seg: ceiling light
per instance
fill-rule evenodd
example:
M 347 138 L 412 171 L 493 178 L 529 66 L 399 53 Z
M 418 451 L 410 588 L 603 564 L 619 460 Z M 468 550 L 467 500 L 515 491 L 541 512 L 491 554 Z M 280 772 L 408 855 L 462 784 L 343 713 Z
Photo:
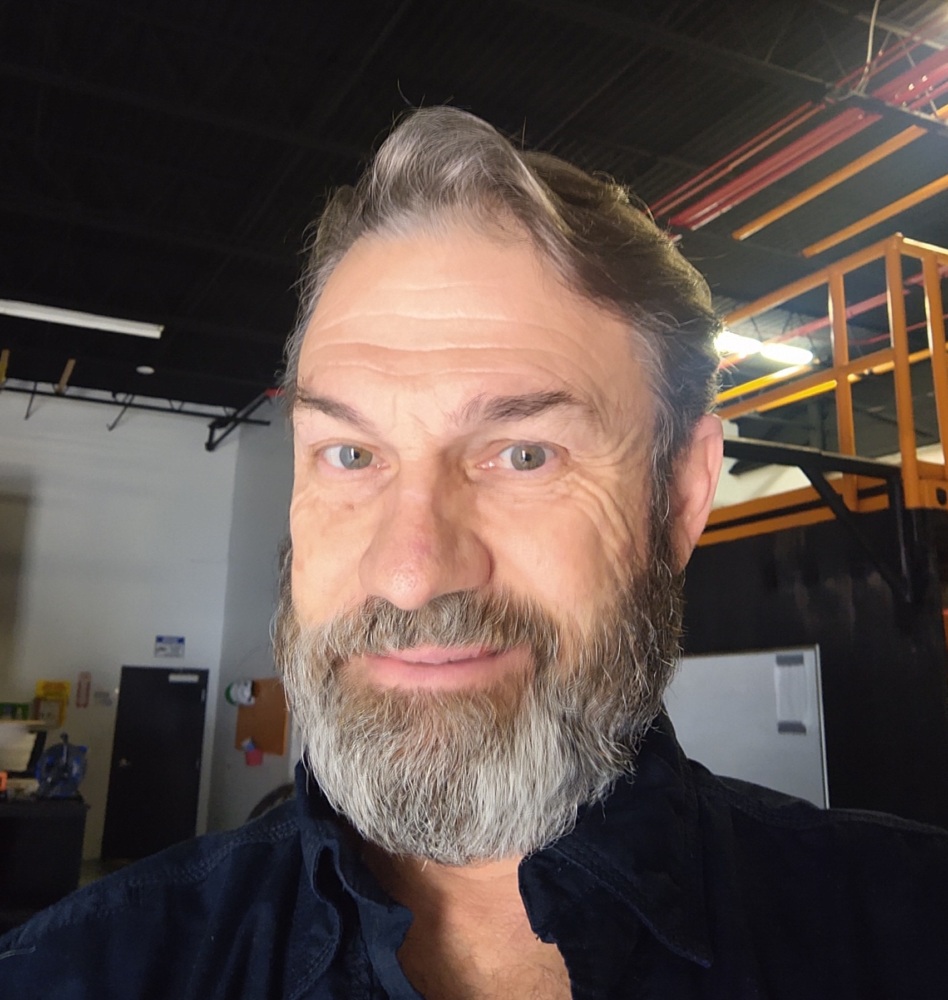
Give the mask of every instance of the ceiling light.
M 725 328 L 715 339 L 715 345 L 722 355 L 743 358 L 756 354 L 769 360 L 784 364 L 797 366 L 809 364 L 813 359 L 813 353 L 807 349 L 778 342 L 761 342 L 754 338 L 736 334 Z
M 163 325 L 134 321 L 73 310 L 13 300 L 0 299 L 0 313 L 16 317 L 59 324 L 156 339 L 160 338 L 163 329 Z
M 753 338 L 736 334 L 728 329 L 723 329 L 715 339 L 715 346 L 722 355 L 736 355 L 740 357 L 745 357 L 757 353 L 762 349 L 759 341 Z
M 813 352 L 807 349 L 783 343 L 765 343 L 760 346 L 760 355 L 769 360 L 788 365 L 807 365 L 813 360 Z
M 136 366 L 136 372 L 141 375 L 149 376 L 155 374 L 155 368 L 149 365 L 143 365 Z

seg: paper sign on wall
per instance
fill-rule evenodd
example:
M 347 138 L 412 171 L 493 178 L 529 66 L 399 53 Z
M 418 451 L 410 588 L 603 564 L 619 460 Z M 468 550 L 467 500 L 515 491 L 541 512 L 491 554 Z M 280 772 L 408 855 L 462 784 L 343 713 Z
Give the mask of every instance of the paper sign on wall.
M 154 658 L 184 658 L 185 654 L 185 637 L 181 636 L 155 636 Z
M 92 680 L 91 672 L 87 671 L 81 671 L 78 675 L 75 698 L 75 704 L 77 708 L 87 708 L 89 705 Z
M 70 695 L 70 685 L 68 681 L 38 680 L 35 687 L 34 716 L 48 726 L 54 728 L 61 726 L 65 723 L 67 707 Z

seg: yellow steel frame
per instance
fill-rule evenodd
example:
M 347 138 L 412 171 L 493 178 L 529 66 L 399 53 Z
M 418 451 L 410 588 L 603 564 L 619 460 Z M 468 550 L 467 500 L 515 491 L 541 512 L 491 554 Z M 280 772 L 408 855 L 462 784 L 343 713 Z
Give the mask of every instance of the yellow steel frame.
M 851 385 L 869 373 L 893 372 L 903 488 L 907 508 L 934 507 L 948 510 L 948 477 L 945 466 L 948 443 L 948 359 L 940 268 L 948 266 L 948 250 L 896 234 L 731 312 L 723 319 L 728 326 L 759 316 L 809 292 L 825 287 L 832 344 L 832 367 L 813 370 L 808 366 L 786 369 L 722 391 L 718 398 L 718 413 L 724 420 L 759 413 L 827 392 L 834 392 L 840 454 L 858 457 Z M 833 517 L 828 508 L 810 505 L 818 496 L 812 488 L 713 510 L 702 545 Z M 870 353 L 851 358 L 844 283 L 848 274 L 877 260 L 884 264 L 889 331 L 889 345 Z M 911 384 L 911 365 L 928 361 L 931 365 L 938 427 L 942 452 L 941 464 L 918 461 Z M 910 354 L 906 323 L 902 258 L 913 258 L 921 263 L 928 341 L 928 348 Z M 833 481 L 848 507 L 856 512 L 880 508 L 887 501 L 866 488 L 873 482 L 847 473 Z

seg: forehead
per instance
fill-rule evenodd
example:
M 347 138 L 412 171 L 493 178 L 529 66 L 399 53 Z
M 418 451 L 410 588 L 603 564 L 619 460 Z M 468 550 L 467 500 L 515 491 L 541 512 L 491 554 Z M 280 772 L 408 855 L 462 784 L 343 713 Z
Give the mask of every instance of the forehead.
M 362 237 L 349 251 L 331 275 L 306 330 L 299 362 L 299 378 L 303 387 L 357 371 L 447 383 L 454 377 L 528 383 L 525 388 L 554 388 L 566 384 L 578 390 L 597 408 L 613 407 L 619 397 L 644 395 L 646 380 L 636 351 L 637 339 L 623 321 L 567 288 L 551 264 L 524 238 L 493 239 L 460 224 L 437 232 L 418 231 L 407 235 Z

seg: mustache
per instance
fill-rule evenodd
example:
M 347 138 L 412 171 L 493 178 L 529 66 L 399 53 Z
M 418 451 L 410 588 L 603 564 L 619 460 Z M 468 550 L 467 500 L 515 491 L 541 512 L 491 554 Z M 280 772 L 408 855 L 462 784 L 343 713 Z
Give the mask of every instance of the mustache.
M 526 645 L 531 648 L 539 663 L 554 660 L 561 644 L 559 630 L 553 618 L 532 602 L 504 593 L 491 594 L 472 591 L 458 591 L 438 596 L 421 608 L 405 610 L 380 597 L 368 598 L 355 608 L 342 612 L 323 624 L 305 628 L 306 638 L 333 667 L 359 655 L 379 655 L 423 645 L 450 646 L 485 646 L 495 653 Z M 291 597 L 287 586 L 281 597 L 281 617 L 294 621 Z M 291 641 L 293 637 L 277 635 L 278 644 Z

